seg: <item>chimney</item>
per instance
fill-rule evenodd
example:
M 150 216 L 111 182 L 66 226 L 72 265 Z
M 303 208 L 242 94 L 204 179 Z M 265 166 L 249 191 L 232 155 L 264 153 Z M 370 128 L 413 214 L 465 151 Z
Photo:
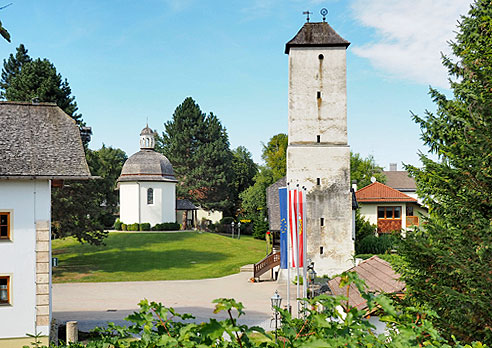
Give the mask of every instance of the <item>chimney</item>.
M 397 171 L 397 163 L 390 163 L 389 166 L 390 167 L 389 171 Z

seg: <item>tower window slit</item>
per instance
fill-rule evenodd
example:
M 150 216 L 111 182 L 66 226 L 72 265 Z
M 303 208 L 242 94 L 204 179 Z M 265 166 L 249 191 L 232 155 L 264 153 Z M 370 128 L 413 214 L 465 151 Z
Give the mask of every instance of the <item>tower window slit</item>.
M 321 91 L 317 91 L 317 99 L 321 99 Z
M 320 143 L 320 135 L 317 135 L 317 143 Z
M 320 226 L 324 226 L 324 218 L 320 218 Z
M 320 254 L 323 254 L 323 246 L 320 246 Z
M 320 183 L 320 178 L 317 178 L 317 184 L 319 187 Z

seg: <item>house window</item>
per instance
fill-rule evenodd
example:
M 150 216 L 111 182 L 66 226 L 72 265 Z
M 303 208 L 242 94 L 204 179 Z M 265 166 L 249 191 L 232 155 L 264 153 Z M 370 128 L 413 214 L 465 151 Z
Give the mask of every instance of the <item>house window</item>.
M 0 212 L 0 239 L 10 239 L 10 213 L 8 212 Z
M 0 304 L 10 304 L 10 277 L 8 276 L 0 276 Z
M 401 219 L 401 206 L 385 206 L 381 207 L 378 207 L 378 219 L 377 228 L 379 233 L 388 233 L 401 230 L 402 226 Z
M 154 192 L 152 188 L 149 188 L 147 191 L 147 204 L 150 205 L 150 204 L 154 204 Z

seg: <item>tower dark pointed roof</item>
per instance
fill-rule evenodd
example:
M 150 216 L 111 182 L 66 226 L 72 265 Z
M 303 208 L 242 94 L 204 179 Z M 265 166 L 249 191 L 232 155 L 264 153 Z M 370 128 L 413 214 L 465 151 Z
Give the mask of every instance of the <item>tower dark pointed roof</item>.
M 286 44 L 285 53 L 289 55 L 290 47 L 348 47 L 351 43 L 344 39 L 326 22 L 322 22 L 314 23 L 306 22 L 293 39 L 292 39 Z

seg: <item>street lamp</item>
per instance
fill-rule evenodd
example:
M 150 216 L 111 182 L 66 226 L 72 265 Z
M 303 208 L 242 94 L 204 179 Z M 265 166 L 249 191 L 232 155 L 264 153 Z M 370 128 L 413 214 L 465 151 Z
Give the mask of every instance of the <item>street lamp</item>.
M 233 220 L 231 223 L 231 228 L 232 238 L 234 238 L 234 228 L 235 224 Z
M 311 294 L 311 298 L 314 297 L 314 291 L 313 287 L 316 276 L 316 273 L 314 269 L 314 262 L 310 261 L 310 263 L 307 267 L 307 272 L 309 283 L 309 289 Z
M 240 239 L 240 235 L 241 229 L 240 231 L 241 226 L 241 222 L 239 220 L 238 225 L 238 239 Z
M 278 307 L 279 309 L 282 301 L 282 299 L 280 295 L 279 295 L 277 290 L 276 290 L 274 295 L 271 298 L 271 307 L 274 312 L 275 316 L 275 342 L 277 342 L 277 329 L 278 311 Z

